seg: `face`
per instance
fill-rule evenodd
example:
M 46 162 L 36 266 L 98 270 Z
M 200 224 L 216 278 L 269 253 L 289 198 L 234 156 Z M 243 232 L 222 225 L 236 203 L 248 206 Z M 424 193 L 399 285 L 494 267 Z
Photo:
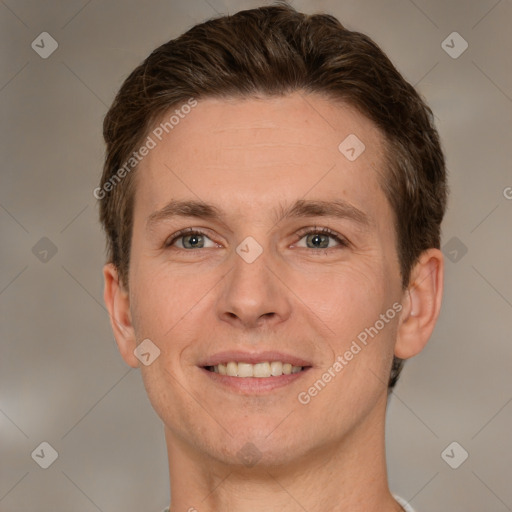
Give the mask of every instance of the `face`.
M 150 401 L 166 426 L 169 437 L 219 461 L 232 463 L 255 456 L 262 462 L 286 462 L 348 438 L 356 430 L 381 415 L 397 330 L 402 293 L 392 211 L 378 182 L 383 171 L 383 136 L 369 120 L 345 105 L 338 105 L 320 96 L 298 94 L 262 100 L 203 100 L 143 159 L 137 171 L 129 282 L 129 305 L 135 343 L 149 338 L 161 354 L 141 370 Z M 364 152 L 360 143 L 341 143 L 352 133 L 364 144 Z M 198 202 L 211 205 L 200 209 Z

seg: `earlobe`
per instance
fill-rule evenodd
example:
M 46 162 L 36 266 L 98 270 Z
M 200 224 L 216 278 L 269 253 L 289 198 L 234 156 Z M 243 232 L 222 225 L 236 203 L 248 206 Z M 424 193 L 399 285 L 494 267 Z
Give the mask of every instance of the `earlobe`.
M 104 294 L 104 300 L 110 316 L 110 321 L 116 342 L 124 361 L 130 366 L 134 368 L 139 366 L 139 360 L 135 357 L 134 352 L 136 345 L 136 340 L 131 318 L 129 294 L 120 281 L 116 267 L 111 263 L 104 265 L 103 272 L 105 281 Z
M 395 355 L 400 358 L 407 359 L 416 355 L 424 348 L 434 329 L 440 310 L 442 300 L 444 273 L 444 260 L 442 252 L 438 249 L 432 248 L 423 252 L 411 272 L 410 284 L 403 297 L 403 308 L 397 335 L 397 340 L 395 346 Z

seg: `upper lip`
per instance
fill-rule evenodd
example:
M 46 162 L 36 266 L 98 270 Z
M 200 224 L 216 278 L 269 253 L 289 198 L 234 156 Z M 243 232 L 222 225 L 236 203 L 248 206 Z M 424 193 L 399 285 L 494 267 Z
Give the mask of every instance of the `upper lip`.
M 294 366 L 300 366 L 304 367 L 311 366 L 311 363 L 306 360 L 296 356 L 277 351 L 263 351 L 253 352 L 233 351 L 222 351 L 206 358 L 197 365 L 200 366 L 215 366 L 221 363 L 233 362 L 243 362 L 253 364 L 266 362 L 279 361 L 283 363 L 290 363 Z

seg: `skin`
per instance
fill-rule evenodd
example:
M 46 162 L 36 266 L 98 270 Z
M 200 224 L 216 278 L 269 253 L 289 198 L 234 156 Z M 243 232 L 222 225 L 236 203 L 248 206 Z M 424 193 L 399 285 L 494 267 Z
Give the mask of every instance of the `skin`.
M 349 107 L 314 94 L 296 93 L 272 99 L 203 99 L 143 160 L 138 168 L 128 290 L 119 281 L 115 266 L 104 266 L 105 298 L 119 350 L 128 365 L 140 368 L 149 399 L 165 425 L 171 485 L 171 512 L 192 510 L 249 512 L 254 510 L 384 512 L 402 510 L 389 492 L 385 460 L 384 431 L 388 378 L 393 354 L 406 359 L 419 353 L 428 341 L 440 310 L 443 282 L 443 255 L 435 248 L 424 252 L 412 270 L 409 288 L 402 290 L 391 207 L 379 185 L 379 174 L 383 173 L 383 137 L 373 123 Z M 312 367 L 291 384 L 260 395 L 236 392 L 212 381 L 197 364 L 207 356 L 231 348 L 252 352 L 278 350 L 307 359 Z M 313 385 L 364 330 L 376 322 L 396 302 L 403 308 L 307 405 L 299 402 L 297 396 Z M 297 199 L 330 201 L 341 198 L 363 212 L 369 220 L 366 226 L 347 218 L 319 217 L 286 218 L 276 223 L 274 209 L 292 205 Z M 149 216 L 164 207 L 171 199 L 198 200 L 216 204 L 224 213 L 223 221 L 175 216 L 146 227 Z M 327 227 L 349 241 L 346 246 L 328 237 L 329 249 L 318 248 L 308 235 L 316 227 Z M 134 356 L 135 347 L 147 337 L 162 351 L 152 364 L 145 366 Z M 367 147 L 352 163 L 337 148 L 349 134 L 355 134 Z M 253 263 L 247 263 L 235 250 L 248 235 L 254 238 L 264 251 Z M 165 244 L 177 230 L 193 227 L 204 231 L 203 248 L 188 248 L 193 237 L 185 235 L 168 248 Z M 256 454 L 250 465 L 244 464 L 240 454 L 247 454 L 246 442 Z

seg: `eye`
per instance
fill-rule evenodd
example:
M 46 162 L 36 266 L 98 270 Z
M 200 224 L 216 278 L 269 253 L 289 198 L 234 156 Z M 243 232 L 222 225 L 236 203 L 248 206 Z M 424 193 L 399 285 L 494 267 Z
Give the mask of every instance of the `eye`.
M 179 231 L 166 240 L 165 247 L 169 247 L 175 245 L 176 242 L 181 242 L 181 246 L 178 244 L 177 248 L 186 250 L 187 249 L 199 249 L 207 247 L 214 247 L 216 244 L 211 241 L 207 235 L 201 231 L 192 229 L 193 228 L 187 228 Z M 205 239 L 209 240 L 213 244 L 209 246 L 205 246 Z
M 306 238 L 306 248 L 314 250 L 317 249 L 330 249 L 329 244 L 331 238 L 339 244 L 336 246 L 347 247 L 349 246 L 348 240 L 327 228 L 316 228 L 309 228 L 298 233 L 301 239 Z
M 165 248 L 174 246 L 178 249 L 184 250 L 191 249 L 198 249 L 219 246 L 214 242 L 202 231 L 191 228 L 187 228 L 177 232 L 167 239 L 165 243 Z M 307 228 L 297 233 L 301 240 L 305 238 L 306 242 L 305 248 L 315 251 L 315 249 L 333 249 L 329 245 L 331 239 L 337 241 L 337 247 L 348 247 L 349 243 L 346 239 L 328 228 L 316 228 Z M 210 245 L 205 245 L 206 240 L 210 240 Z M 304 247 L 302 244 L 297 246 Z

